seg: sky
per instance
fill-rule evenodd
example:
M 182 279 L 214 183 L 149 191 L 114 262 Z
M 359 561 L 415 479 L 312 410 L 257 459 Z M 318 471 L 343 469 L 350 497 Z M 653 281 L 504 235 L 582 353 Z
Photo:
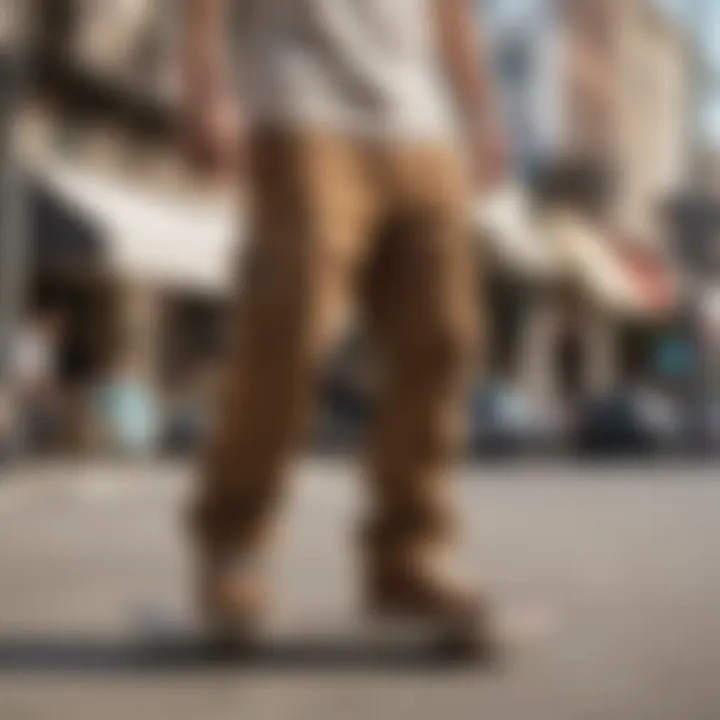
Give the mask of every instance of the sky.
M 660 5 L 678 16 L 690 29 L 701 46 L 713 70 L 714 81 L 708 91 L 700 122 L 700 131 L 710 143 L 720 146 L 720 2 L 716 0 L 654 0 Z

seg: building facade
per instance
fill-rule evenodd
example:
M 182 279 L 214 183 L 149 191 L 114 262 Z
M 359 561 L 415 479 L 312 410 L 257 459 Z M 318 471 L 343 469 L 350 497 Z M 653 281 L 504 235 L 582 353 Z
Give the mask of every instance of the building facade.
M 639 242 L 659 243 L 666 239 L 660 211 L 667 199 L 682 189 L 688 181 L 690 152 L 688 130 L 691 125 L 690 68 L 690 48 L 687 37 L 675 22 L 647 2 L 620 2 L 619 13 L 617 72 L 616 164 L 619 184 L 615 209 L 619 220 Z
M 557 347 L 570 338 L 576 349 L 568 354 L 584 394 L 603 393 L 622 377 L 622 339 L 626 324 L 645 324 L 668 303 L 669 282 L 662 204 L 685 180 L 688 64 L 686 41 L 679 27 L 647 0 L 529 0 L 523 3 L 488 3 L 491 45 L 519 170 L 535 200 L 540 240 L 559 252 L 573 288 L 571 296 L 550 292 L 534 298 L 523 322 L 519 375 L 534 394 L 555 395 L 568 370 L 557 359 Z
M 149 404 L 164 405 L 168 391 L 193 393 L 193 385 L 213 348 L 229 279 L 235 235 L 235 203 L 227 188 L 203 184 L 183 162 L 178 146 L 176 97 L 178 64 L 177 3 L 160 0 L 119 0 L 107 3 L 90 0 L 57 0 L 36 3 L 34 12 L 28 13 L 30 46 L 28 52 L 35 65 L 35 83 L 22 116 L 20 139 L 27 161 L 32 207 L 29 231 L 36 245 L 31 269 L 29 309 L 50 307 L 64 318 L 63 366 L 72 366 L 72 377 L 61 378 L 84 391 L 75 393 L 72 415 L 91 428 L 103 427 L 102 414 L 111 425 L 126 421 L 100 410 L 91 390 L 101 387 L 132 394 L 146 398 L 145 420 L 150 420 Z M 73 438 L 110 448 L 113 433 L 77 432 Z M 134 438 L 127 427 L 115 427 L 117 440 Z

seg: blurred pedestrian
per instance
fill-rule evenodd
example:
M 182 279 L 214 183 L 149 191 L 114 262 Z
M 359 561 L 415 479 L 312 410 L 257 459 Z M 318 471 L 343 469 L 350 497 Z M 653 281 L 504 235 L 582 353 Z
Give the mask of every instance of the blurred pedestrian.
M 206 398 L 211 370 L 207 363 L 201 362 L 196 365 L 178 370 L 174 373 L 164 391 L 164 426 L 163 449 L 172 455 L 184 455 L 196 450 L 204 434 L 205 428 L 205 412 L 208 404 Z
M 14 433 L 15 429 L 14 424 L 15 415 L 12 408 L 10 400 L 5 393 L 0 392 L 0 467 L 11 458 L 13 449 Z
M 201 556 L 201 598 L 207 619 L 215 628 L 244 627 L 265 609 L 262 562 L 280 498 L 285 467 L 303 426 L 313 381 L 344 317 L 350 295 L 360 300 L 385 368 L 370 471 L 371 513 L 362 531 L 367 602 L 374 613 L 419 616 L 467 630 L 459 635 L 482 646 L 487 638 L 485 602 L 452 573 L 446 560 L 453 545 L 454 520 L 447 503 L 447 463 L 458 441 L 465 386 L 477 332 L 474 259 L 469 226 L 469 193 L 497 181 L 504 168 L 503 144 L 476 32 L 477 10 L 472 0 L 240 0 L 232 5 L 240 10 L 241 114 L 236 115 L 223 77 L 222 42 L 229 4 L 220 0 L 191 0 L 187 5 L 187 126 L 193 160 L 208 172 L 227 172 L 239 157 L 249 183 L 252 242 L 243 290 L 234 321 L 234 340 L 213 434 L 206 455 L 194 520 Z
M 102 419 L 101 426 L 103 435 L 101 442 L 110 450 L 122 456 L 130 458 L 145 457 L 156 449 L 160 428 L 159 408 L 155 393 L 138 367 L 131 352 L 120 352 L 118 357 L 96 390 L 95 399 L 98 417 Z
M 59 449 L 61 421 L 61 390 L 59 382 L 59 358 L 65 323 L 61 312 L 46 309 L 31 314 L 21 326 L 16 342 L 15 353 L 18 411 L 21 423 L 21 442 L 24 452 L 41 453 Z

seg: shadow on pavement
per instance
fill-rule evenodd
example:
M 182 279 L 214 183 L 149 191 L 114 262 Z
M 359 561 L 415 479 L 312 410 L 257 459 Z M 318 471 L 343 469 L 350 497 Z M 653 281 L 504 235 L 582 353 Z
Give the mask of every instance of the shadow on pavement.
M 391 642 L 349 638 L 297 638 L 264 641 L 242 650 L 212 648 L 198 639 L 189 637 L 159 642 L 142 639 L 118 640 L 86 636 L 49 637 L 15 636 L 0 636 L 0 675 L 20 672 L 153 674 L 233 669 L 251 671 L 297 671 L 314 670 L 333 672 L 380 669 L 390 671 L 444 671 L 472 665 L 474 661 L 452 656 L 429 641 Z

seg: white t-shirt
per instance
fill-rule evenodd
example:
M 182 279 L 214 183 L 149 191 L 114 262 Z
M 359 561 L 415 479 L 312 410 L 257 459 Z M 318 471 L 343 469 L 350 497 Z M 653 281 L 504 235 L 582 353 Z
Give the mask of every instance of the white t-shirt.
M 454 127 L 441 73 L 432 13 L 434 0 L 241 0 L 241 45 L 243 96 L 251 121 L 312 126 L 368 135 L 408 138 L 446 138 Z

